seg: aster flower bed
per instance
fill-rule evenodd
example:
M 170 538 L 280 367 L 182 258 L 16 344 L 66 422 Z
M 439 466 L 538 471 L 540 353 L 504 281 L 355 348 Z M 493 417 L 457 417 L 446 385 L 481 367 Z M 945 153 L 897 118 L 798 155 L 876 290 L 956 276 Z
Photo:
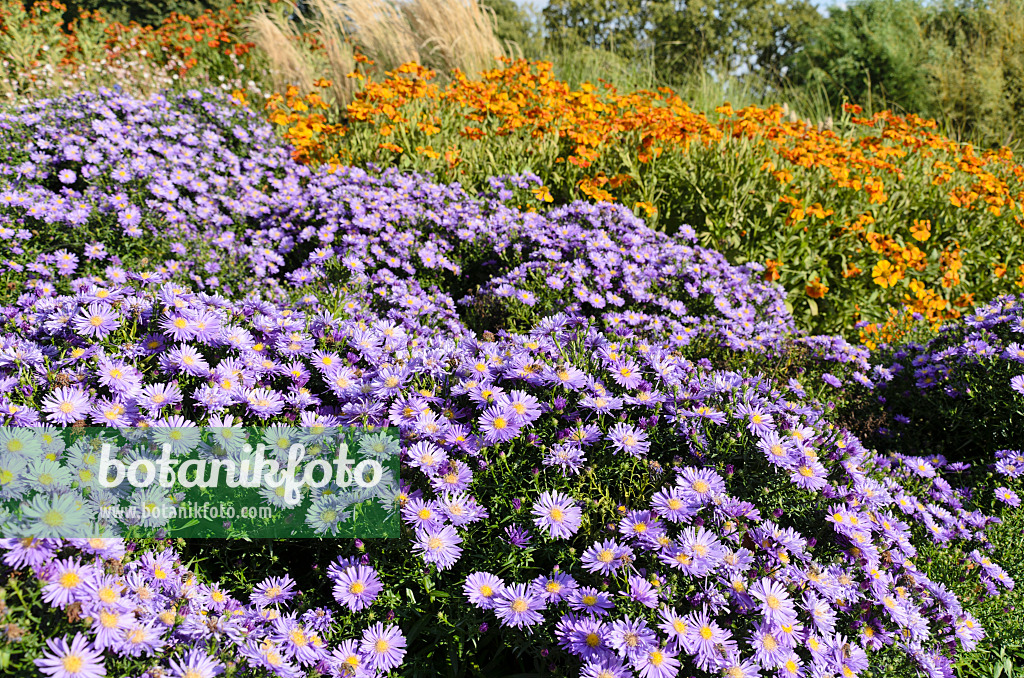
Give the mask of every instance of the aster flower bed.
M 951 459 L 989 464 L 1001 449 L 1017 455 L 1024 444 L 1024 350 L 1024 297 L 1005 297 L 976 308 L 963 322 L 944 327 L 937 336 L 922 342 L 913 342 L 879 351 L 874 358 L 878 384 L 871 383 L 870 396 L 880 403 L 886 415 L 886 424 L 870 432 L 873 443 L 943 455 Z
M 0 497 L 104 498 L 81 471 L 99 472 L 83 454 L 75 476 L 40 485 L 5 481 L 26 472 L 38 482 L 46 460 L 29 458 L 21 437 L 80 422 L 121 427 L 389 425 L 403 433 L 402 537 L 394 540 L 288 542 L 290 568 L 262 577 L 274 564 L 251 545 L 217 547 L 249 559 L 218 581 L 211 568 L 183 566 L 180 554 L 211 558 L 196 545 L 76 540 L 3 540 L 2 617 L 29 635 L 6 643 L 9 667 L 56 676 L 133 675 L 343 675 L 535 672 L 589 676 L 760 675 L 857 675 L 869 671 L 870 655 L 950 676 L 951 659 L 980 642 L 982 626 L 945 584 L 925 574 L 915 560 L 919 548 L 955 543 L 977 555 L 971 576 L 996 594 L 1014 580 L 987 556 L 982 497 L 953 489 L 958 466 L 869 449 L 833 419 L 843 384 L 873 385 L 888 374 L 840 338 L 796 336 L 779 288 L 759 280 L 757 265 L 736 266 L 692 242 L 692 234 L 657 235 L 622 207 L 573 203 L 540 214 L 515 207 L 540 184 L 532 175 L 496 178 L 481 197 L 413 175 L 297 165 L 257 116 L 230 100 L 198 92 L 141 101 L 103 92 L 34 104 L 0 116 L 6 159 L 0 180 L 6 295 L 0 371 L 4 425 L 28 428 L 0 430 Z

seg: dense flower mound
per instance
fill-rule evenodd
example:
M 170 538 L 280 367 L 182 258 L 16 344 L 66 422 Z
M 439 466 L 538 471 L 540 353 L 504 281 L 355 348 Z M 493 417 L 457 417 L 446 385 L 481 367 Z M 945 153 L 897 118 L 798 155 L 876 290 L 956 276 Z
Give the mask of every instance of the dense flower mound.
M 571 205 L 540 214 L 512 206 L 539 186 L 531 175 L 495 179 L 484 197 L 392 171 L 313 170 L 297 164 L 246 109 L 196 93 L 139 102 L 108 92 L 81 96 L 5 117 L 4 135 L 28 148 L 2 178 L 10 279 L 24 286 L 2 313 L 5 330 L 0 353 L 4 423 L 35 428 L 0 430 L 0 498 L 104 498 L 81 479 L 99 471 L 85 455 L 73 461 L 77 477 L 20 485 L 4 479 L 46 472 L 46 459 L 29 458 L 23 436 L 46 436 L 47 426 L 87 424 L 158 427 L 353 424 L 397 427 L 403 436 L 402 538 L 339 544 L 326 572 L 332 600 L 317 601 L 324 577 L 299 596 L 296 581 L 272 577 L 244 597 L 184 569 L 167 549 L 122 554 L 122 542 L 4 541 L 6 566 L 30 568 L 38 580 L 20 584 L 40 606 L 65 609 L 69 635 L 49 643 L 36 665 L 48 676 L 74 666 L 139 673 L 155 662 L 173 675 L 214 674 L 223 662 L 284 677 L 315 670 L 336 676 L 429 670 L 434 646 L 497 641 L 500 657 L 523 656 L 593 676 L 671 676 L 694 669 L 731 675 L 854 676 L 868 669 L 868 651 L 894 646 L 932 675 L 949 676 L 955 650 L 975 647 L 983 629 L 947 588 L 917 569 L 915 544 L 957 542 L 974 550 L 980 576 L 993 594 L 1014 582 L 982 553 L 989 519 L 953 480 L 945 459 L 878 454 L 831 420 L 832 405 L 814 396 L 849 379 L 867 384 L 885 374 L 869 368 L 867 353 L 832 337 L 793 337 L 780 291 L 687 239 L 654 234 L 628 212 L 612 205 Z M 725 355 L 774 355 L 800 345 L 814 368 L 787 381 L 726 364 Z M 46 253 L 57 239 L 71 244 L 61 253 Z
M 912 342 L 880 354 L 874 358 L 876 375 L 882 376 L 871 392 L 883 402 L 891 420 L 879 433 L 881 440 L 896 441 L 905 446 L 990 463 L 994 452 L 1002 448 L 1024 448 L 1024 410 L 1021 406 L 1024 401 L 1024 296 L 1001 298 L 977 308 L 960 322 L 943 327 L 937 336 L 924 342 Z
M 299 594 L 291 577 L 271 578 L 255 586 L 247 602 L 240 601 L 219 585 L 202 583 L 171 550 L 136 553 L 121 565 L 129 545 L 119 539 L 0 539 L 4 566 L 20 570 L 29 569 L 40 581 L 42 602 L 67 612 L 68 618 L 83 623 L 69 644 L 67 638 L 47 640 L 47 652 L 36 662 L 43 675 L 70 676 L 99 676 L 104 675 L 104 656 L 134 658 L 174 655 L 162 665 L 165 674 L 183 678 L 217 675 L 225 670 L 225 658 L 262 673 L 261 669 L 278 676 L 301 676 L 311 666 L 343 675 L 341 667 L 359 644 L 373 646 L 382 634 L 397 635 L 397 626 L 369 628 L 360 637 L 329 646 L 322 637 L 333 625 L 333 612 L 323 607 L 291 612 L 292 600 Z M 396 641 L 390 653 L 400 659 L 404 648 Z M 356 564 L 338 559 L 338 568 L 351 568 Z

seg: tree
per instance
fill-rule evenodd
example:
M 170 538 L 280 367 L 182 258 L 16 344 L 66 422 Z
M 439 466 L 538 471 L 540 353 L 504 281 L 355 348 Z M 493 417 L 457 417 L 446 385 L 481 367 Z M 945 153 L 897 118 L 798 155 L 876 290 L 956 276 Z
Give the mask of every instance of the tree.
M 548 39 L 555 49 L 566 50 L 581 45 L 597 49 L 609 49 L 626 58 L 631 58 L 641 53 L 645 48 L 646 36 L 650 29 L 651 10 L 656 3 L 649 0 L 551 0 L 543 12 Z
M 535 45 L 539 38 L 537 29 L 531 17 L 512 0 L 480 0 L 480 5 L 493 11 L 496 37 L 505 45 L 513 44 L 518 47 L 518 51 L 532 56 L 534 52 L 539 52 Z
M 661 0 L 655 8 L 651 38 L 654 45 L 656 63 L 669 80 L 678 79 L 703 68 L 718 78 L 759 72 L 776 80 L 784 70 L 784 59 L 798 50 L 804 35 L 823 19 L 816 9 L 806 0 Z
M 930 110 L 932 101 L 928 75 L 924 65 L 927 48 L 924 28 L 925 8 L 915 0 L 860 0 L 843 9 L 832 9 L 828 20 L 811 32 L 803 48 L 789 60 L 791 78 L 794 84 L 822 86 L 834 102 L 844 97 L 877 111 L 890 106 L 920 113 Z

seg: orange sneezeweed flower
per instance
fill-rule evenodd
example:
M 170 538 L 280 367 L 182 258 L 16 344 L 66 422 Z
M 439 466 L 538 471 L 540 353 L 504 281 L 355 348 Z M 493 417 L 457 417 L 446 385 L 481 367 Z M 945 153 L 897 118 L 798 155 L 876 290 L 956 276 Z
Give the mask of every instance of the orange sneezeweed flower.
M 816 299 L 822 299 L 829 290 L 829 288 L 821 282 L 820 277 L 815 277 L 806 285 L 805 289 L 807 296 Z
M 922 220 L 914 219 L 910 228 L 911 234 L 916 240 L 922 242 L 927 241 L 931 234 L 931 222 L 928 220 Z
M 546 202 L 552 202 L 553 198 L 548 187 L 545 186 L 535 187 L 536 188 L 531 189 L 532 194 L 539 200 Z
M 902 273 L 887 260 L 883 259 L 876 264 L 872 271 L 872 278 L 875 283 L 884 289 L 892 286 L 903 277 Z

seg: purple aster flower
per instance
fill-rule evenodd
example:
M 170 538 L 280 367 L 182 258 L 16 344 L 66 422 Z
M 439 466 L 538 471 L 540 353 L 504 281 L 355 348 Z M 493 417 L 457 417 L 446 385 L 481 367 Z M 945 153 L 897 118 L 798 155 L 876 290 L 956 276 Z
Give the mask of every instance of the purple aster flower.
M 460 557 L 463 550 L 457 545 L 462 544 L 462 539 L 454 528 L 448 524 L 441 527 L 431 527 L 418 529 L 416 533 L 417 537 L 412 550 L 420 553 L 425 562 L 435 564 L 439 569 L 444 570 L 451 568 Z
M 596 659 L 587 662 L 583 667 L 580 674 L 580 678 L 631 678 L 635 675 L 623 664 L 622 660 L 613 654 Z
M 74 323 L 76 331 L 83 336 L 101 339 L 119 327 L 118 316 L 107 304 L 99 303 L 92 303 L 86 308 L 81 310 L 79 315 L 75 319 Z
M 534 625 L 543 621 L 543 617 L 541 613 L 545 608 L 544 600 L 531 592 L 526 584 L 514 584 L 504 588 L 495 602 L 494 610 L 496 615 L 503 625 L 518 628 Z
M 382 584 L 374 568 L 362 565 L 346 567 L 338 576 L 334 577 L 333 595 L 336 600 L 354 612 L 369 607 L 383 588 Z
M 625 595 L 629 599 L 640 603 L 645 606 L 653 609 L 658 606 L 659 596 L 657 589 L 647 580 L 638 576 L 628 576 L 628 590 Z
M 620 567 L 633 560 L 633 552 L 629 547 L 621 545 L 614 540 L 606 540 L 594 544 L 585 551 L 581 560 L 583 567 L 589 571 L 606 575 L 610 574 Z
M 509 393 L 499 395 L 496 400 L 498 405 L 503 407 L 512 412 L 517 426 L 523 426 L 532 422 L 540 416 L 541 410 L 538 399 L 521 390 L 514 390 Z
M 261 419 L 267 419 L 278 414 L 284 409 L 285 403 L 280 393 L 272 389 L 264 388 L 253 388 L 245 391 L 245 397 L 248 404 L 248 410 Z
M 442 472 L 435 475 L 431 478 L 431 484 L 435 491 L 439 493 L 452 492 L 454 493 L 466 491 L 469 487 L 473 478 L 473 474 L 468 465 L 464 462 L 460 460 L 449 460 Z
M 224 671 L 224 664 L 209 655 L 202 649 L 195 648 L 187 651 L 180 660 L 172 658 L 170 662 L 172 678 L 213 678 Z
M 406 653 L 406 640 L 398 626 L 392 625 L 385 627 L 382 622 L 377 622 L 363 632 L 359 648 L 366 662 L 366 667 L 372 671 L 386 672 L 399 667 Z
M 541 576 L 532 581 L 530 585 L 532 591 L 540 596 L 549 604 L 555 604 L 570 596 L 576 590 L 577 586 L 576 581 L 568 574 L 561 572 L 555 572 L 549 576 Z
M 519 427 L 516 423 L 515 411 L 500 405 L 490 406 L 480 417 L 479 424 L 484 433 L 484 442 L 489 445 L 510 440 L 518 434 Z
M 154 622 L 136 622 L 129 625 L 125 630 L 121 642 L 112 649 L 118 654 L 131 657 L 151 656 L 163 647 L 165 642 L 160 633 L 155 627 Z
M 649 648 L 643 655 L 633 658 L 632 665 L 638 672 L 639 678 L 676 678 L 680 667 L 680 663 L 676 655 L 664 647 Z
M 408 500 L 401 510 L 402 520 L 415 529 L 428 528 L 440 528 L 444 522 L 444 516 L 435 500 L 426 500 L 419 497 L 415 497 Z
M 842 386 L 842 381 L 833 375 L 829 373 L 822 373 L 822 380 L 828 384 L 834 387 L 838 388 Z
M 685 498 L 681 488 L 673 486 L 661 490 L 652 497 L 652 507 L 657 514 L 671 522 L 688 522 L 690 518 L 698 512 L 700 508 L 699 504 L 692 503 Z
M 254 588 L 250 598 L 253 604 L 259 608 L 263 608 L 288 601 L 296 595 L 295 587 L 296 583 L 289 575 L 282 577 L 271 577 L 266 579 Z
M 34 661 L 41 673 L 52 678 L 98 678 L 106 675 L 102 652 L 94 648 L 85 635 L 77 633 L 69 646 L 66 635 L 59 639 L 46 639 L 47 650 L 42 656 Z
M 505 532 L 506 541 L 513 546 L 517 548 L 523 548 L 530 544 L 531 537 L 527 529 L 517 523 L 506 527 Z
M 572 593 L 569 599 L 569 607 L 574 610 L 585 612 L 596 617 L 604 616 L 615 606 L 609 594 L 598 590 L 592 587 L 581 587 Z
M 73 184 L 77 180 L 77 176 L 75 172 L 69 169 L 64 169 L 66 170 L 61 170 L 58 174 L 58 178 L 61 183 L 67 185 Z
M 704 504 L 708 503 L 714 495 L 725 491 L 724 480 L 715 471 L 708 469 L 698 469 L 691 467 L 685 467 L 681 473 L 677 483 L 686 498 L 697 503 Z
M 1008 488 L 1004 487 L 998 487 L 994 492 L 996 499 L 1010 506 L 1015 508 L 1020 506 L 1020 500 L 1017 494 Z
M 572 498 L 559 492 L 546 492 L 540 495 L 533 507 L 532 512 L 535 517 L 534 523 L 540 528 L 547 531 L 552 538 L 569 538 L 577 532 L 582 522 L 582 511 Z
M 17 569 L 28 567 L 37 572 L 45 564 L 51 561 L 57 550 L 61 548 L 62 544 L 61 540 L 48 538 L 38 539 L 5 538 L 0 540 L 0 547 L 5 551 L 2 562 L 12 568 Z
M 761 612 L 766 622 L 787 625 L 795 623 L 796 619 L 796 612 L 789 594 L 781 583 L 768 578 L 763 578 L 749 587 L 749 594 L 761 603 Z
M 47 413 L 50 421 L 56 424 L 68 425 L 85 418 L 89 409 L 89 399 L 85 392 L 77 386 L 60 388 L 44 397 L 42 410 Z
M 505 587 L 504 582 L 495 575 L 485 572 L 476 572 L 469 576 L 463 586 L 463 591 L 470 603 L 481 609 L 493 609 L 495 601 Z
M 741 403 L 736 409 L 737 416 L 747 421 L 747 428 L 753 435 L 762 436 L 775 429 L 775 425 L 771 415 L 761 408 Z
M 646 433 L 634 427 L 622 422 L 616 424 L 608 434 L 608 440 L 610 440 L 616 451 L 622 451 L 636 457 L 641 457 L 646 455 L 651 447 Z
M 806 461 L 798 466 L 791 474 L 790 477 L 797 486 L 803 489 L 815 491 L 820 490 L 828 484 L 827 477 L 827 471 L 821 463 L 816 461 Z
M 1010 385 L 1011 389 L 1023 395 L 1024 395 L 1024 375 L 1019 375 L 1014 377 L 1010 381 Z
M 624 659 L 636 659 L 645 655 L 649 650 L 654 648 L 658 637 L 642 618 L 634 620 L 628 616 L 621 620 L 617 620 L 611 624 L 608 639 L 609 645 Z
M 54 563 L 48 577 L 48 582 L 43 589 L 43 601 L 58 608 L 64 608 L 76 601 L 84 594 L 93 576 L 93 570 L 84 566 L 76 559 L 68 558 Z

